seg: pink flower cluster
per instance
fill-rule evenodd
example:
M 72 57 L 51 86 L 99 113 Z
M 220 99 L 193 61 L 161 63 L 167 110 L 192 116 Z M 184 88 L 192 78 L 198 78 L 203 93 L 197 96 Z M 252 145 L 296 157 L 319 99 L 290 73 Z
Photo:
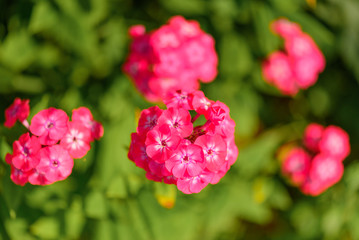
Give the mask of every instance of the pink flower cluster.
M 276 86 L 282 94 L 289 95 L 296 95 L 299 89 L 306 89 L 311 86 L 314 85 L 317 80 L 319 73 L 323 71 L 325 67 L 325 59 L 322 53 L 311 37 L 307 34 L 303 33 L 299 25 L 284 19 L 280 19 L 273 22 L 271 26 L 273 31 L 284 39 L 284 47 L 285 51 L 274 51 L 263 63 L 263 72 L 264 78 L 267 82 Z
M 164 96 L 169 92 L 179 89 L 190 91 L 199 89 L 199 79 L 203 82 L 209 82 L 213 81 L 217 74 L 217 66 L 218 60 L 214 45 L 214 39 L 200 29 L 198 22 L 194 21 L 188 21 L 179 15 L 171 18 L 167 24 L 162 26 L 158 29 L 147 33 L 145 31 L 145 27 L 141 25 L 137 25 L 130 28 L 129 33 L 133 40 L 130 49 L 130 53 L 123 67 L 125 73 L 127 73 L 133 81 L 138 90 L 144 95 L 147 100 L 152 102 L 161 101 Z
M 73 110 L 71 122 L 68 116 L 63 110 L 50 107 L 40 111 L 32 118 L 31 125 L 25 124 L 23 125 L 29 129 L 29 132 L 25 133 L 17 140 L 13 144 L 13 154 L 8 153 L 5 158 L 6 162 L 11 166 L 11 178 L 14 183 L 23 186 L 28 182 L 34 185 L 47 185 L 65 179 L 71 174 L 74 163 L 73 159 L 84 157 L 91 148 L 90 143 L 95 140 L 101 138 L 103 134 L 103 127 L 99 122 L 95 121 L 89 109 L 82 107 Z M 5 115 L 6 119 L 5 126 L 13 126 L 16 120 L 25 121 L 29 114 L 30 109 L 28 100 L 15 99 L 14 103 L 5 111 Z
M 349 135 L 341 128 L 332 125 L 325 128 L 321 125 L 313 123 L 306 127 L 303 141 L 304 145 L 308 151 L 302 148 L 298 147 L 292 149 L 284 160 L 282 167 L 282 173 L 289 178 L 294 185 L 299 186 L 302 192 L 308 195 L 317 196 L 336 183 L 341 179 L 344 171 L 344 167 L 342 162 L 350 153 Z
M 136 132 L 131 134 L 131 143 L 128 156 L 137 166 L 145 170 L 147 178 L 154 181 L 177 185 L 178 189 L 184 193 L 189 194 L 199 192 L 210 183 L 215 184 L 224 176 L 231 166 L 237 159 L 238 151 L 234 141 L 234 132 L 235 122 L 230 118 L 229 109 L 224 103 L 218 101 L 214 102 L 206 98 L 202 91 L 198 91 L 190 92 L 179 90 L 170 94 L 164 99 L 167 109 L 162 110 L 156 106 L 142 111 Z M 195 124 L 201 116 L 203 119 L 204 125 Z

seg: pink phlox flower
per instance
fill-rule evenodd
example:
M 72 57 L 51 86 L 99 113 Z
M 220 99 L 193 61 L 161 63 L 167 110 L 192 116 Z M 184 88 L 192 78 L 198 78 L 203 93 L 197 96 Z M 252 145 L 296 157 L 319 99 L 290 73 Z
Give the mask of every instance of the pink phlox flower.
M 172 172 L 175 177 L 180 178 L 187 177 L 191 177 L 199 175 L 205 167 L 204 156 L 203 152 L 201 147 L 196 145 L 192 144 L 190 145 L 179 145 L 177 149 L 173 152 L 172 157 L 168 159 L 165 163 L 165 165 L 168 171 Z
M 271 30 L 275 33 L 279 35 L 283 38 L 288 39 L 296 36 L 302 33 L 301 27 L 296 23 L 291 22 L 288 20 L 284 18 L 279 18 L 281 19 L 276 20 L 271 23 Z
M 123 66 L 123 71 L 129 75 L 131 77 L 137 80 L 138 85 L 137 83 L 136 85 L 141 86 L 142 81 L 143 82 L 147 82 L 144 79 L 148 78 L 152 73 L 150 72 L 148 60 L 145 59 L 139 55 L 135 54 L 131 54 L 125 64 Z
M 142 36 L 145 34 L 146 30 L 144 26 L 142 25 L 134 25 L 129 28 L 129 35 L 133 38 L 137 37 Z
M 319 143 L 322 137 L 323 131 L 324 133 L 324 128 L 322 125 L 314 123 L 310 123 L 306 128 L 304 133 L 303 142 L 305 146 L 306 147 L 311 151 L 315 153 L 319 151 Z
M 35 167 L 39 163 L 40 159 L 38 153 L 41 148 L 41 146 L 40 142 L 37 137 L 33 136 L 31 138 L 29 133 L 24 133 L 26 134 L 21 135 L 19 139 L 13 143 L 13 152 L 12 163 L 16 168 L 21 170 L 24 171 L 28 171 Z
M 195 144 L 201 147 L 203 151 L 207 169 L 211 171 L 216 171 L 220 170 L 226 159 L 227 151 L 227 147 L 225 142 L 221 136 L 217 135 L 204 135 L 200 136 L 196 139 Z
M 177 90 L 178 86 L 178 81 L 180 80 L 176 77 L 166 76 L 157 76 L 153 75 L 153 76 L 149 78 L 148 82 L 148 86 L 152 93 L 154 93 L 155 96 L 158 96 L 158 99 L 162 100 L 162 97 L 166 96 L 163 94 Z
M 22 122 L 28 117 L 30 110 L 29 104 L 29 100 L 27 99 L 22 100 L 19 98 L 15 98 L 14 102 L 5 110 L 5 121 L 4 126 L 8 128 L 12 128 L 18 119 L 21 123 Z
M 5 156 L 5 162 L 10 165 L 13 165 L 12 162 L 13 155 L 9 153 L 8 152 Z
M 140 135 L 146 135 L 148 131 L 152 130 L 157 124 L 158 119 L 161 115 L 163 111 L 163 110 L 156 106 L 152 106 L 154 107 L 151 107 L 142 111 L 140 115 L 137 131 L 139 134 Z
M 28 181 L 28 180 L 30 173 L 29 171 L 24 171 L 15 167 L 14 165 L 11 165 L 11 172 L 10 177 L 13 182 L 18 185 L 24 186 Z
M 42 110 L 35 115 L 32 119 L 31 123 L 30 128 L 31 133 L 39 137 L 40 143 L 43 145 L 52 145 L 58 142 L 66 133 L 68 128 L 67 124 L 69 120 L 68 116 L 63 110 L 50 107 L 50 108 Z
M 218 58 L 215 49 L 213 37 L 203 32 L 196 21 L 188 21 L 178 15 L 169 20 L 168 24 L 164 25 L 158 29 L 146 34 L 144 26 L 135 26 L 129 29 L 130 36 L 134 39 L 130 47 L 130 53 L 123 67 L 124 72 L 130 76 L 138 90 L 150 101 L 160 101 L 170 92 L 180 89 L 184 91 L 193 91 L 200 87 L 199 81 L 206 82 L 210 82 L 214 80 L 217 74 Z
M 169 24 L 177 31 L 180 38 L 180 39 L 185 40 L 189 39 L 187 38 L 192 38 L 197 36 L 203 33 L 203 32 L 200 28 L 199 24 L 195 21 L 187 20 L 181 16 L 174 16 L 169 20 Z
M 215 125 L 220 125 L 225 119 L 225 118 L 229 117 L 229 109 L 226 105 L 219 101 L 217 101 L 210 106 L 209 116 L 209 120 Z
M 314 85 L 317 80 L 319 72 L 317 68 L 314 66 L 317 64 L 317 60 L 312 56 L 307 56 L 309 57 L 303 57 L 294 61 L 292 66 L 293 68 L 293 73 L 295 76 L 297 86 L 302 89 L 306 89 L 311 86 Z
M 168 176 L 163 177 L 163 182 L 166 184 L 173 184 L 177 185 L 177 181 L 178 179 L 172 175 Z
M 206 171 L 202 171 L 199 175 L 195 176 L 181 178 L 177 180 L 177 186 L 179 190 L 186 194 L 197 193 L 198 193 L 208 185 L 211 181 L 214 175 L 212 172 Z
M 293 184 L 298 186 L 304 183 L 309 173 L 309 171 L 311 164 L 311 158 L 310 156 L 304 149 L 300 148 L 293 148 L 288 154 L 288 155 L 285 159 L 282 165 L 282 171 L 283 175 L 287 176 Z
M 162 182 L 163 178 L 164 177 L 161 177 L 153 173 L 149 170 L 145 173 L 147 174 L 145 175 L 148 180 L 151 180 L 157 182 Z
M 324 131 L 322 135 L 322 139 L 320 140 L 319 145 L 320 152 L 327 154 L 340 161 L 342 161 L 349 155 L 350 151 L 350 147 L 349 136 L 344 130 L 339 127 L 335 126 L 331 125 L 333 126 L 328 126 Z
M 67 150 L 66 150 L 60 145 L 53 145 L 45 147 L 40 150 L 41 158 L 39 163 L 36 168 L 39 173 L 44 175 L 50 182 L 63 180 L 67 178 L 71 174 L 74 163 L 73 159 L 72 159 Z
M 168 108 L 172 107 L 175 108 L 182 108 L 186 110 L 193 110 L 192 105 L 192 99 L 193 95 L 186 91 L 179 90 L 168 93 L 167 95 L 163 100 L 167 107 Z
M 193 94 L 192 104 L 193 108 L 198 114 L 203 114 L 208 120 L 209 116 L 209 112 L 211 104 L 215 102 L 214 101 L 210 101 L 209 99 L 205 97 L 204 93 L 201 91 L 195 91 Z
M 322 56 L 321 52 L 320 51 L 312 38 L 308 35 L 304 33 L 300 33 L 302 34 L 299 34 L 294 37 L 290 38 L 285 41 L 285 49 L 287 53 L 291 58 L 298 59 L 304 57 L 317 55 Z M 322 62 L 317 62 L 320 63 L 321 67 L 322 66 Z
M 183 109 L 179 108 L 169 108 L 166 110 L 164 110 L 162 114 L 158 120 L 158 124 L 161 125 L 166 124 L 179 133 L 180 136 L 184 138 L 189 136 L 192 132 L 193 128 L 193 124 L 191 122 L 191 116 L 189 112 Z
M 67 132 L 62 139 L 60 143 L 62 147 L 68 151 L 71 157 L 76 159 L 84 157 L 90 149 L 91 148 L 90 143 L 91 137 L 91 133 L 89 129 L 83 126 L 81 122 L 69 122 L 68 125 L 68 130 Z
M 160 52 L 157 54 L 158 62 L 153 68 L 153 71 L 156 76 L 160 76 L 172 78 L 177 78 L 177 76 L 181 74 L 181 70 L 182 72 L 184 67 L 184 62 L 182 58 L 186 56 L 181 57 L 182 53 L 178 50 L 164 50 Z M 176 84 L 176 87 L 178 87 L 178 84 Z
M 165 163 L 159 163 L 155 161 L 151 160 L 153 161 L 149 161 L 148 167 L 149 165 L 149 171 L 153 174 L 161 178 L 172 175 L 171 172 L 168 171 L 165 166 Z
M 137 133 L 132 133 L 131 136 L 131 144 L 129 149 L 128 158 L 133 161 L 136 165 L 136 166 L 144 169 L 148 172 L 148 164 L 150 160 L 146 152 L 146 147 L 145 142 L 146 136 L 141 136 Z
M 79 107 L 81 108 L 74 109 L 72 112 L 72 121 L 75 122 L 79 122 L 83 124 L 83 126 L 90 130 L 91 134 L 91 138 L 90 141 L 93 141 L 94 139 L 98 140 L 103 136 L 104 132 L 104 131 L 103 127 L 101 123 L 94 120 L 91 112 L 88 108 L 84 107 Z
M 317 196 L 324 192 L 327 188 L 326 186 L 321 183 L 322 182 L 317 179 L 312 179 L 309 175 L 306 180 L 300 187 L 300 189 L 304 194 L 312 196 Z
M 39 185 L 43 186 L 51 184 L 55 182 L 55 180 L 51 181 L 46 178 L 44 173 L 40 173 L 36 168 L 32 170 L 29 175 L 28 178 L 29 183 L 31 183 L 33 185 Z
M 270 54 L 267 60 L 263 64 L 263 71 L 264 79 L 269 83 L 274 85 L 284 94 L 290 95 L 294 95 L 299 91 L 296 85 L 294 76 L 290 61 L 287 55 L 281 51 L 277 51 Z
M 160 51 L 167 48 L 175 48 L 179 47 L 181 43 L 178 34 L 172 26 L 168 25 L 164 25 L 158 29 L 151 34 L 150 39 L 150 43 L 154 50 L 156 51 Z
M 170 129 L 169 125 L 164 124 L 164 125 L 157 126 L 153 129 L 148 132 L 145 143 L 146 145 L 146 152 L 149 157 L 158 162 L 161 163 L 165 162 L 171 155 L 172 153 L 177 147 L 181 140 L 180 135 L 175 131 Z
M 328 188 L 336 183 L 340 180 L 342 176 L 344 171 L 344 167 L 341 161 L 336 159 L 331 156 L 324 154 L 320 154 L 316 156 L 313 158 L 310 171 L 310 178 L 313 179 L 318 180 L 324 188 Z
M 228 167 L 234 164 L 236 161 L 238 157 L 239 152 L 237 146 L 236 147 L 234 136 L 231 138 L 226 138 L 227 151 L 226 160 L 227 161 L 229 166 Z

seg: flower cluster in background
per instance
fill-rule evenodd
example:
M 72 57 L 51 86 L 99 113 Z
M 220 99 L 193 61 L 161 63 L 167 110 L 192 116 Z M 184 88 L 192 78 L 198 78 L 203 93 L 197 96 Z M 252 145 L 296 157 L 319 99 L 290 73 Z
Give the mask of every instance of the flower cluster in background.
M 96 139 L 100 139 L 103 134 L 103 127 L 99 122 L 95 121 L 89 109 L 82 107 L 72 110 L 72 121 L 69 121 L 69 117 L 63 110 L 50 107 L 35 114 L 31 121 L 31 126 L 26 120 L 30 113 L 29 100 L 22 100 L 17 98 L 14 102 L 5 112 L 5 116 L 6 120 L 4 124 L 7 128 L 12 128 L 18 119 L 29 131 L 21 135 L 18 140 L 13 142 L 13 154 L 8 153 L 5 158 L 6 162 L 11 166 L 11 173 L 10 177 L 14 183 L 23 186 L 28 182 L 34 185 L 46 185 L 66 179 L 71 173 L 74 163 L 73 159 L 84 157 L 91 148 L 90 143 Z
M 234 132 L 235 122 L 230 118 L 229 109 L 226 105 L 219 101 L 215 102 L 206 98 L 202 91 L 198 91 L 190 92 L 178 90 L 170 94 L 164 99 L 167 109 L 162 110 L 156 106 L 142 111 L 136 132 L 131 134 L 131 143 L 128 156 L 138 167 L 142 168 L 147 172 L 146 177 L 151 180 L 171 184 L 176 184 L 178 189 L 187 194 L 199 192 L 210 183 L 215 184 L 224 176 L 231 166 L 237 159 L 238 151 L 234 141 Z
M 213 81 L 217 74 L 217 68 L 218 60 L 214 45 L 214 39 L 200 29 L 198 22 L 194 21 L 188 21 L 179 15 L 171 18 L 167 24 L 153 31 L 146 33 L 143 25 L 137 25 L 130 28 L 129 33 L 133 40 L 130 47 L 130 53 L 123 68 L 125 73 L 129 75 L 138 90 L 145 96 L 147 100 L 152 102 L 161 101 L 164 96 L 169 92 L 180 89 L 190 91 L 199 89 L 199 80 L 206 83 Z
M 340 180 L 344 171 L 344 167 L 342 162 L 350 153 L 349 135 L 341 128 L 333 125 L 326 127 L 313 123 L 308 125 L 304 134 L 303 143 L 306 149 L 299 147 L 292 148 L 285 158 L 282 164 L 282 173 L 295 185 L 299 187 L 304 194 L 315 196 L 320 194 Z
M 311 37 L 307 34 L 303 33 L 299 25 L 284 19 L 280 19 L 273 22 L 271 26 L 273 31 L 284 39 L 284 51 L 279 50 L 271 53 L 263 63 L 263 71 L 264 79 L 269 83 L 277 87 L 282 94 L 289 95 L 296 95 L 299 89 L 306 89 L 314 84 L 317 80 L 319 73 L 323 71 L 325 67 L 325 59 L 322 53 Z

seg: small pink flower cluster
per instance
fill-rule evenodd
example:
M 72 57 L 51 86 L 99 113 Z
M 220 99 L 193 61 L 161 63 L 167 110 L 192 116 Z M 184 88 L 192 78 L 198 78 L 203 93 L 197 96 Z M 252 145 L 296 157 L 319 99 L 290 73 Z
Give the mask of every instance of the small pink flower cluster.
M 317 196 L 339 181 L 343 175 L 344 169 L 342 162 L 350 153 L 349 135 L 342 129 L 336 126 L 329 126 L 325 128 L 321 125 L 313 123 L 306 127 L 303 140 L 304 146 L 310 151 L 308 152 L 302 148 L 298 147 L 291 150 L 283 162 L 282 169 L 283 174 L 289 178 L 294 185 L 299 186 L 302 192 L 308 195 Z
M 214 45 L 214 39 L 200 29 L 198 22 L 185 20 L 182 16 L 176 16 L 171 18 L 167 24 L 149 33 L 145 33 L 145 27 L 141 25 L 137 25 L 130 28 L 129 33 L 133 40 L 130 49 L 130 53 L 123 68 L 125 73 L 129 75 L 140 92 L 145 96 L 147 100 L 152 102 L 161 101 L 164 96 L 169 92 L 179 89 L 190 91 L 199 90 L 199 79 L 203 82 L 209 82 L 213 81 L 217 74 L 217 66 L 218 60 Z
M 99 122 L 95 121 L 89 109 L 82 107 L 73 110 L 72 115 L 72 122 L 63 110 L 52 108 L 42 110 L 33 116 L 30 127 L 26 119 L 28 117 L 30 109 L 29 104 L 29 100 L 21 100 L 17 98 L 14 102 L 5 112 L 5 116 L 6 120 L 4 125 L 9 128 L 13 126 L 17 120 L 21 121 L 29 131 L 20 136 L 20 138 L 13 143 L 13 154 L 8 153 L 5 158 L 6 162 L 11 166 L 11 178 L 14 183 L 23 186 L 28 182 L 34 185 L 47 185 L 65 179 L 71 174 L 74 163 L 73 158 L 83 158 L 91 148 L 90 143 L 96 139 L 100 139 L 103 134 L 103 127 Z
M 323 71 L 325 67 L 325 59 L 322 53 L 311 37 L 307 34 L 303 33 L 299 25 L 284 19 L 280 19 L 273 22 L 271 26 L 273 31 L 284 39 L 284 45 L 285 51 L 275 51 L 263 62 L 263 71 L 264 79 L 269 83 L 275 85 L 284 95 L 295 95 L 301 89 L 306 89 L 314 84 L 317 80 L 319 73 Z
M 187 194 L 199 192 L 210 183 L 215 185 L 224 176 L 231 166 L 237 159 L 238 151 L 234 141 L 234 132 L 235 122 L 230 118 L 229 109 L 226 105 L 219 101 L 215 102 L 206 98 L 202 91 L 187 92 L 179 90 L 170 94 L 164 99 L 167 109 L 162 110 L 156 106 L 142 111 L 136 132 L 131 134 L 131 143 L 128 156 L 138 167 L 142 168 L 147 172 L 146 177 L 150 180 L 177 185 L 178 189 Z M 202 114 L 207 121 L 202 125 L 195 126 L 194 123 Z

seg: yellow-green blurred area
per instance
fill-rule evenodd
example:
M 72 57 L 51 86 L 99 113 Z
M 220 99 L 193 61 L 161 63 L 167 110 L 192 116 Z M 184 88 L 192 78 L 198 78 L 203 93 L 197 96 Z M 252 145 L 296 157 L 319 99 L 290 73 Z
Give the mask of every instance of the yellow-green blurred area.
M 359 2 L 355 0 L 134 0 L 0 0 L 0 226 L 0 240 L 59 239 L 191 240 L 204 239 L 232 240 L 237 239 L 359 239 Z M 129 41 L 127 34 L 128 27 L 135 24 L 144 24 L 148 30 L 157 28 L 175 14 L 199 21 L 203 30 L 215 37 L 219 60 L 219 75 L 213 83 L 201 85 L 208 98 L 225 102 L 230 108 L 232 117 L 236 123 L 236 142 L 240 152 L 237 161 L 219 184 L 207 186 L 200 194 L 184 195 L 173 186 L 153 182 L 146 179 L 143 171 L 126 158 L 131 134 L 136 128 L 136 112 L 150 106 L 135 89 L 121 69 L 128 51 Z M 30 98 L 31 116 L 49 106 L 63 109 L 70 115 L 72 109 L 85 106 L 91 110 L 95 119 L 103 122 L 105 133 L 101 140 L 92 144 L 92 148 L 85 158 L 76 160 L 73 172 L 67 180 L 48 186 L 16 185 L 10 181 L 10 168 L 4 161 L 5 154 L 11 151 L 11 144 L 26 130 L 18 124 L 10 130 L 3 127 L 5 109 L 11 104 L 15 97 Z M 345 170 L 342 180 L 318 197 L 305 196 L 282 177 L 276 151 L 282 144 L 300 139 L 306 125 L 311 122 L 338 125 L 350 134 L 352 153 L 344 162 Z M 282 16 L 299 23 L 305 32 L 310 34 L 325 54 L 327 65 L 316 84 L 293 98 L 283 96 L 275 89 L 264 82 L 261 75 L 261 62 L 270 52 L 283 47 L 281 40 L 269 31 L 269 22 Z

